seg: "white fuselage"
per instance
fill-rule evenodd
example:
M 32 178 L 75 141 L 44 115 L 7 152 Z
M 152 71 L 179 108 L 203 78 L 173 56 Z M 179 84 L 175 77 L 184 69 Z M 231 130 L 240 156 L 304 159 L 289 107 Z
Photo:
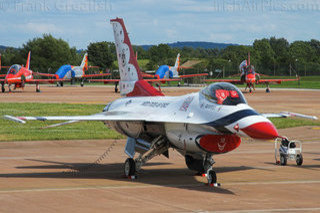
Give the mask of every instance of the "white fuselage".
M 251 107 L 246 104 L 240 104 L 233 106 L 220 105 L 209 101 L 200 93 L 193 93 L 187 95 L 176 97 L 128 97 L 119 99 L 107 105 L 104 111 L 107 113 L 117 113 L 133 111 L 145 120 L 143 121 L 136 119 L 133 121 L 106 121 L 105 123 L 112 127 L 120 133 L 136 139 L 152 134 L 155 136 L 160 135 L 166 136 L 172 145 L 177 149 L 192 153 L 197 152 L 206 152 L 209 150 L 204 150 L 196 143 L 200 136 L 209 135 L 213 136 L 217 134 L 219 140 L 225 141 L 224 135 L 235 135 L 249 137 L 246 133 L 240 130 L 258 122 L 271 122 L 257 113 Z M 220 149 L 225 146 L 220 144 L 219 148 L 222 154 L 229 150 Z

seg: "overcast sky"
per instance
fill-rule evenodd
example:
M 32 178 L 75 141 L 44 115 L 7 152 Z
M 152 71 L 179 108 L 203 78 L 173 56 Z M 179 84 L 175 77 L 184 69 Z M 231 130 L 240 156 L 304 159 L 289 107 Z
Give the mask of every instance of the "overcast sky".
M 309 40 L 313 38 L 320 40 L 320 0 L 76 0 L 75 0 L 0 0 L 0 45 L 19 47 L 32 38 L 41 36 L 45 33 L 49 33 L 56 37 L 61 38 L 67 41 L 78 49 L 85 49 L 90 42 L 103 41 L 113 41 L 113 35 L 109 19 L 117 17 L 123 17 L 133 44 L 152 44 L 167 43 L 179 41 L 205 41 L 225 43 L 233 43 L 249 45 L 256 39 L 273 36 L 286 38 L 291 42 L 297 40 Z

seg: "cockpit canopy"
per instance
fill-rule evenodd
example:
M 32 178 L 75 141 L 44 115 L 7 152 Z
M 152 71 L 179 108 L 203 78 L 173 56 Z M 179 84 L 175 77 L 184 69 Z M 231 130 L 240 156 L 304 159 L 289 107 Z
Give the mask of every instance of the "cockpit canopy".
M 232 84 L 228 83 L 220 82 L 222 83 L 215 83 L 208 86 L 200 91 L 201 94 L 209 101 L 217 104 L 224 105 L 237 105 L 243 103 L 243 104 L 247 104 L 247 102 L 244 96 L 240 90 Z
M 11 74 L 14 75 L 18 73 L 18 71 L 22 68 L 20 67 L 22 66 L 18 65 L 14 64 L 16 65 L 12 65 L 9 69 L 7 74 Z

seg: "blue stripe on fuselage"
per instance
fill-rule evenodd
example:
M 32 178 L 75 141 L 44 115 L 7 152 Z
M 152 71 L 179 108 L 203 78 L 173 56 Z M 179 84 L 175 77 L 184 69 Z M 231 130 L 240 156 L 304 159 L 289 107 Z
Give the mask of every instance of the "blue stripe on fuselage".
M 74 77 L 75 75 L 74 71 L 72 69 L 71 65 L 65 65 L 61 66 L 55 74 L 59 76 L 59 79 L 61 79 L 65 78 L 66 74 L 70 71 L 71 71 L 71 77 Z
M 215 121 L 207 123 L 206 125 L 213 127 L 222 133 L 228 134 L 233 133 L 224 127 L 233 123 L 246 117 L 260 114 L 255 111 L 250 109 L 244 109 L 246 110 L 241 110 L 221 118 Z
M 161 65 L 156 72 L 156 75 L 158 75 L 160 79 L 164 79 L 166 75 L 167 76 L 170 78 L 173 78 L 173 72 L 170 70 L 168 65 Z

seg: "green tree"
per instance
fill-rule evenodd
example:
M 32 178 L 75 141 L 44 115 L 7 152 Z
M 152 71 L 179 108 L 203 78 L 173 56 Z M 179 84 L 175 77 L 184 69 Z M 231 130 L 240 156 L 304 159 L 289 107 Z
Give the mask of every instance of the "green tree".
M 270 44 L 268 39 L 263 39 L 259 40 L 255 40 L 253 44 L 253 47 L 255 51 L 255 58 L 259 60 L 257 60 L 257 65 L 259 69 L 257 71 L 260 69 L 264 74 L 269 73 L 274 69 L 275 57 L 275 53 L 272 48 Z
M 176 57 L 175 53 L 172 48 L 171 48 L 166 44 L 160 44 L 157 46 L 152 46 L 148 51 L 149 56 L 150 60 L 147 66 L 148 69 L 157 69 L 157 66 L 168 64 L 170 65 L 174 63 L 175 61 L 175 57 Z
M 35 71 L 46 72 L 50 67 L 53 74 L 61 65 L 66 64 L 73 64 L 78 63 L 77 52 L 75 48 L 70 48 L 69 44 L 65 41 L 61 39 L 57 39 L 50 35 L 45 34 L 42 38 L 36 38 L 27 42 L 20 51 L 20 55 L 25 60 L 21 63 L 25 64 L 28 52 L 30 51 L 32 52 L 31 57 L 31 68 Z
M 113 63 L 116 58 L 116 52 L 114 43 L 110 42 L 98 42 L 94 43 L 90 43 L 87 49 L 88 55 L 88 60 L 93 64 L 102 68 L 102 69 L 111 68 L 112 70 L 113 66 Z

